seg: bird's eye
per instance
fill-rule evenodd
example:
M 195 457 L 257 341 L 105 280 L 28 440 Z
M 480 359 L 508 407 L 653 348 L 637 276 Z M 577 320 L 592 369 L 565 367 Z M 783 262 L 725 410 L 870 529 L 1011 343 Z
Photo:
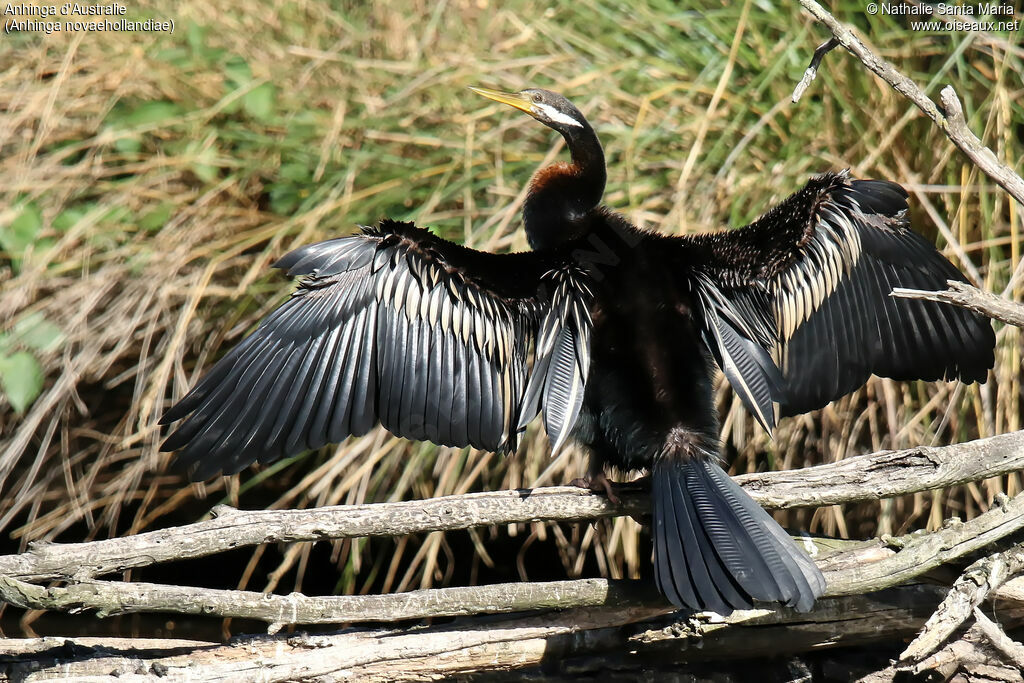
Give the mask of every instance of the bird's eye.
M 532 101 L 536 103 L 540 103 L 542 98 L 540 94 L 541 93 L 533 93 L 532 96 Z

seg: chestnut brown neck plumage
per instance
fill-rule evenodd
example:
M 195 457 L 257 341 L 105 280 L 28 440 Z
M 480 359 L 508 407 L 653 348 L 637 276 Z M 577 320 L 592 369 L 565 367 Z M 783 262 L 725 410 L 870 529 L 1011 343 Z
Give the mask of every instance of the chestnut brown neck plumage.
M 529 245 L 535 250 L 552 248 L 586 234 L 590 229 L 593 211 L 599 204 L 605 187 L 606 173 L 603 151 L 594 129 L 576 112 L 580 126 L 571 126 L 563 124 L 548 125 L 563 135 L 571 155 L 571 163 L 561 162 L 541 169 L 533 176 L 523 210 L 524 225 Z

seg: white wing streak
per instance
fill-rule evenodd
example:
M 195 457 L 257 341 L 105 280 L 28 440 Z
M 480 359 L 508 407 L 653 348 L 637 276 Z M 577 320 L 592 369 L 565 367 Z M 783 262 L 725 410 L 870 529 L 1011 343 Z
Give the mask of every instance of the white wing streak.
M 691 283 L 701 308 L 706 342 L 733 388 L 765 428 L 774 426 L 774 413 L 766 408 L 766 390 L 781 414 L 794 414 L 818 408 L 863 384 L 871 374 L 900 379 L 984 381 L 993 362 L 994 335 L 987 320 L 970 312 L 935 303 L 889 297 L 892 288 L 943 289 L 947 279 L 965 279 L 929 242 L 909 229 L 905 191 L 886 181 L 856 181 L 841 173 L 815 177 L 804 188 L 743 229 L 683 240 L 688 268 L 698 273 Z

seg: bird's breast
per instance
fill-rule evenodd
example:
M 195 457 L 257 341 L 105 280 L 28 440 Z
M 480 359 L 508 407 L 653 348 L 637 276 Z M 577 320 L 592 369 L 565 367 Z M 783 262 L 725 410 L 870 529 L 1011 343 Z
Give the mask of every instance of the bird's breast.
M 595 283 L 595 296 L 591 311 L 594 326 L 591 341 L 591 367 L 584 403 L 585 419 L 576 437 L 605 462 L 628 469 L 647 467 L 661 450 L 670 431 L 679 426 L 707 431 L 716 429 L 717 418 L 711 394 L 712 376 L 706 350 L 692 319 L 692 303 L 688 294 L 675 287 L 671 273 L 662 269 L 655 258 L 645 258 L 641 252 L 632 262 L 621 264 Z

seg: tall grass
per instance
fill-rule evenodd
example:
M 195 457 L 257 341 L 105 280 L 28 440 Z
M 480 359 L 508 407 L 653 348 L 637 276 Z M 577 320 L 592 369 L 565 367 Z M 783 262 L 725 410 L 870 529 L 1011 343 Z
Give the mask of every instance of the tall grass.
M 0 398 L 0 525 L 13 540 L 9 552 L 31 539 L 69 540 L 126 533 L 194 517 L 219 500 L 242 506 L 290 507 L 429 497 L 474 490 L 561 483 L 585 472 L 583 454 L 570 450 L 552 462 L 536 426 L 515 458 L 407 442 L 380 430 L 318 453 L 189 486 L 158 452 L 160 413 L 285 296 L 291 286 L 268 266 L 290 248 L 388 217 L 415 221 L 461 243 L 488 250 L 524 249 L 518 214 L 530 173 L 564 153 L 559 137 L 525 116 L 475 97 L 465 86 L 550 87 L 569 95 L 593 122 L 604 142 L 610 170 L 605 202 L 645 228 L 671 233 L 722 229 L 749 221 L 819 171 L 849 167 L 857 176 L 894 178 L 910 190 L 915 225 L 977 284 L 1019 300 L 1023 286 L 1021 208 L 975 169 L 916 109 L 840 51 L 829 55 L 818 80 L 798 106 L 787 99 L 823 33 L 791 3 L 708 3 L 685 9 L 668 0 L 636 6 L 590 0 L 569 4 L 475 0 L 318 3 L 304 1 L 236 6 L 212 3 L 139 2 L 129 6 L 130 18 L 174 18 L 174 34 L 12 35 L 0 47 L 0 327 L 5 335 L 0 353 L 26 352 L 41 363 L 43 390 L 22 415 Z M 786 420 L 770 441 L 723 386 L 718 393 L 727 452 L 736 471 L 803 466 L 872 450 L 954 442 L 1021 428 L 1021 348 L 1017 331 L 1000 328 L 996 368 L 985 386 L 877 380 L 816 414 Z M 442 536 L 337 543 L 330 563 L 310 561 L 310 545 L 252 557 L 237 583 L 290 591 L 316 570 L 346 591 L 401 590 L 494 572 L 543 573 L 537 547 L 563 564 L 563 572 L 634 576 L 649 563 L 636 523 L 627 519 L 584 528 L 541 525 L 469 534 L 458 543 Z M 999 157 L 1021 172 L 1024 96 L 1021 34 L 912 33 L 902 18 L 864 15 L 861 2 L 840 2 L 832 11 L 859 29 L 873 47 L 933 94 L 950 82 L 962 96 L 971 126 Z M 987 507 L 996 491 L 1016 492 L 1020 481 L 1011 478 L 877 504 L 790 513 L 783 521 L 831 534 L 860 536 L 935 525 L 950 514 L 971 517 Z M 34 345 L 16 331 L 43 324 L 51 343 Z

